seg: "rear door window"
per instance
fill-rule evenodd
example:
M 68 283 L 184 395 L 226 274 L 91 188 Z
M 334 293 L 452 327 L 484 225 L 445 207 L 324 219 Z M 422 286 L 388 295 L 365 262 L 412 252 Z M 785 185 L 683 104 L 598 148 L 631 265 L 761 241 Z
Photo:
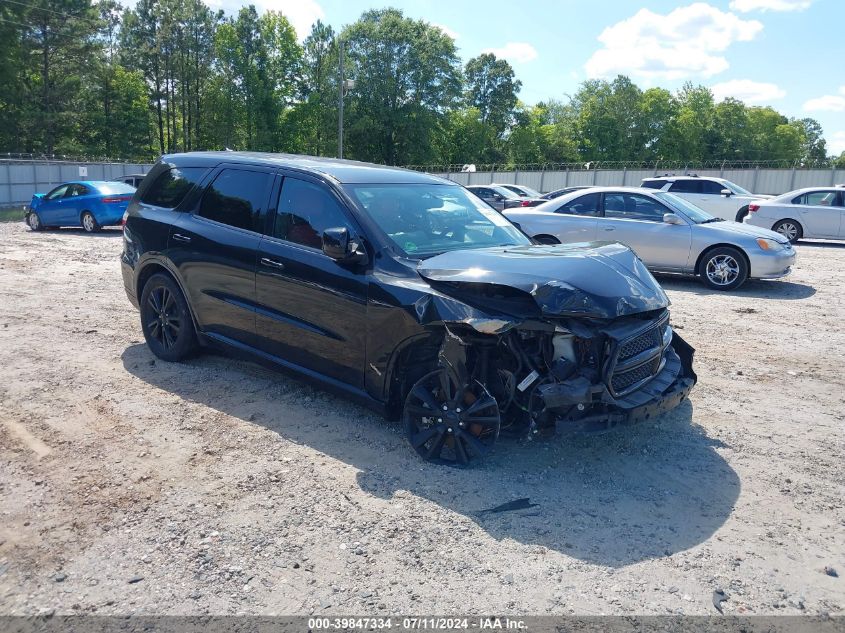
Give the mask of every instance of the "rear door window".
M 160 174 L 155 181 L 145 192 L 141 200 L 145 204 L 171 209 L 179 206 L 189 192 L 200 180 L 207 170 L 199 167 L 174 167 Z
M 600 193 L 591 193 L 579 197 L 560 206 L 555 212 L 571 215 L 588 216 L 599 216 Z
M 838 193 L 835 191 L 817 191 L 815 192 L 809 192 L 803 196 L 804 200 L 802 204 L 814 206 L 834 206 Z
M 266 206 L 269 196 L 269 190 L 273 176 L 270 172 L 227 168 L 221 171 L 208 186 L 203 195 L 197 214 L 201 217 L 237 228 L 254 231 L 259 214 Z

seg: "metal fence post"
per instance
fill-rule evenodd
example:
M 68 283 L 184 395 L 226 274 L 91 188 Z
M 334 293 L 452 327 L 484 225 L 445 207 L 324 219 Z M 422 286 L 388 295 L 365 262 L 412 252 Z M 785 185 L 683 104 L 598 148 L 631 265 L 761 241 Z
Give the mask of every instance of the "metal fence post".
M 546 165 L 544 164 L 543 163 L 542 168 L 540 180 L 540 184 L 539 188 L 541 193 L 546 193 L 544 190 L 544 185 L 545 171 Z
M 755 167 L 752 188 L 752 192 L 756 192 L 757 190 L 757 184 L 759 171 L 759 167 Z

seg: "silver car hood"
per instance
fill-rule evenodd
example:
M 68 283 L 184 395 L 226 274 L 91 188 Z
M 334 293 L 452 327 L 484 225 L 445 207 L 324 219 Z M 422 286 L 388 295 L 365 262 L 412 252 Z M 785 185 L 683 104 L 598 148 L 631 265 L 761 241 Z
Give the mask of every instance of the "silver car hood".
M 695 230 L 706 231 L 708 235 L 712 235 L 719 234 L 736 239 L 738 237 L 746 237 L 754 239 L 759 238 L 771 239 L 784 244 L 789 242 L 784 236 L 776 232 L 749 224 L 726 221 L 716 222 L 692 225 Z

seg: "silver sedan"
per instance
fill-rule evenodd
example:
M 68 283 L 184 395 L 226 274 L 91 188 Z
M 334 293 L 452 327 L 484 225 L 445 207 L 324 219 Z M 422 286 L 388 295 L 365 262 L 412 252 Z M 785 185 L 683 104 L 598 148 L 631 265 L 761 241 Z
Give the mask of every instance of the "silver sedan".
M 796 259 L 794 248 L 783 235 L 766 229 L 715 218 L 694 205 L 670 193 L 641 188 L 611 187 L 597 187 L 570 193 L 536 207 L 504 210 L 504 214 L 528 234 L 543 243 L 561 243 L 598 241 L 618 241 L 631 247 L 651 271 L 698 276 L 709 287 L 720 290 L 735 290 L 749 278 L 778 278 L 789 274 Z
M 769 200 L 760 201 L 749 206 L 749 212 L 743 221 L 747 224 L 771 229 L 783 235 L 793 243 L 802 238 L 845 239 L 845 186 L 840 185 L 833 187 L 817 187 L 795 190 Z

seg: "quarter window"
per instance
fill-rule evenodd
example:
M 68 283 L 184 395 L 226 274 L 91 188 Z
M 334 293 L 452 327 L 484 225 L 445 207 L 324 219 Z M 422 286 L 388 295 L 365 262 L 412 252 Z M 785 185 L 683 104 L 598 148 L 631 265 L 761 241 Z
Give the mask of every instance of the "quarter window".
M 558 213 L 583 216 L 598 216 L 599 212 L 600 194 L 596 193 L 591 193 L 579 197 L 559 207 L 556 211 Z
M 146 190 L 141 201 L 146 204 L 171 209 L 179 206 L 192 187 L 199 182 L 206 170 L 205 168 L 189 167 L 180 167 L 167 170 L 158 176 L 154 183 Z
M 204 192 L 198 213 L 199 216 L 238 228 L 254 231 L 255 220 L 266 204 L 272 175 L 266 172 L 231 169 L 223 169 Z
M 623 193 L 605 193 L 604 198 L 604 205 L 605 217 L 609 218 L 628 219 L 645 221 L 662 222 L 664 213 L 669 212 L 666 208 L 655 200 L 643 195 Z
M 285 177 L 283 184 L 275 217 L 272 234 L 274 237 L 317 249 L 322 248 L 322 234 L 327 228 L 348 227 L 349 223 L 338 202 L 325 188 L 316 184 L 295 178 Z

